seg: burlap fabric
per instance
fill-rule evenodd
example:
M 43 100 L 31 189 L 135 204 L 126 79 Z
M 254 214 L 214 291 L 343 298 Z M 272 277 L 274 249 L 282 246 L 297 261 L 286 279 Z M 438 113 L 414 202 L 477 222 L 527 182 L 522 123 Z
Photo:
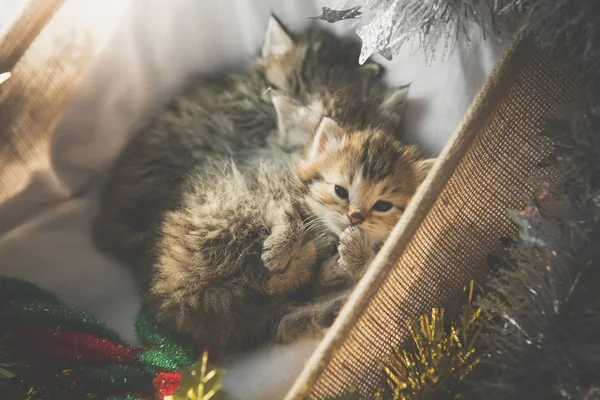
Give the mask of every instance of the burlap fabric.
M 338 394 L 352 384 L 356 384 L 366 399 L 382 379 L 377 361 L 386 358 L 393 346 L 402 346 L 408 340 L 407 321 L 430 311 L 432 307 L 445 306 L 484 264 L 486 255 L 496 247 L 500 236 L 513 234 L 515 228 L 507 216 L 507 208 L 522 209 L 539 183 L 530 177 L 540 175 L 539 163 L 551 152 L 551 141 L 540 135 L 545 119 L 554 115 L 559 107 L 569 102 L 575 84 L 572 74 L 556 67 L 554 62 L 536 50 L 527 40 L 517 36 L 481 91 L 400 222 L 289 393 L 286 399 L 300 399 L 307 395 L 318 400 Z M 0 86 L 0 201 L 21 190 L 33 170 L 48 164 L 48 138 L 57 122 L 78 79 L 87 67 L 109 30 L 105 24 L 87 24 L 83 37 L 62 29 L 77 7 L 89 11 L 100 4 L 81 0 L 68 1 L 57 11 L 63 0 L 36 0 L 31 3 L 10 34 L 0 39 L 0 72 L 11 70 L 12 78 Z
M 379 254 L 287 396 L 288 400 L 305 398 L 324 399 L 339 394 L 353 384 L 357 386 L 363 398 L 371 398 L 374 390 L 381 383 L 382 375 L 378 361 L 384 360 L 391 352 L 392 347 L 405 345 L 409 337 L 407 322 L 421 315 L 430 313 L 433 307 L 447 306 L 473 276 L 483 271 L 487 255 L 498 247 L 500 236 L 515 234 L 515 226 L 508 217 L 506 209 L 523 209 L 541 182 L 536 177 L 548 175 L 558 178 L 557 171 L 543 171 L 539 165 L 552 151 L 551 140 L 541 135 L 546 120 L 556 115 L 561 107 L 571 102 L 575 84 L 574 75 L 535 49 L 529 41 L 518 34 L 499 62 L 440 156 L 436 165 Z
M 69 65 L 78 69 L 77 62 L 67 55 L 62 61 L 59 54 L 45 54 L 39 49 L 40 42 L 39 35 L 64 1 L 58 0 L 36 0 L 29 2 L 20 16 L 0 40 L 0 72 L 12 72 L 11 78 L 0 86 L 0 201 L 20 190 L 26 182 L 31 171 L 48 165 L 47 154 L 48 136 L 58 119 L 70 92 L 71 70 L 63 72 L 63 65 Z
M 25 186 L 33 171 L 46 169 L 51 161 L 49 157 L 49 138 L 60 118 L 79 79 L 89 66 L 94 57 L 106 42 L 113 30 L 114 23 L 119 15 L 118 11 L 124 9 L 129 0 L 108 0 L 101 2 L 93 0 L 30 0 L 4 36 L 0 37 L 0 73 L 11 71 L 12 77 L 0 86 L 0 202 L 20 191 Z

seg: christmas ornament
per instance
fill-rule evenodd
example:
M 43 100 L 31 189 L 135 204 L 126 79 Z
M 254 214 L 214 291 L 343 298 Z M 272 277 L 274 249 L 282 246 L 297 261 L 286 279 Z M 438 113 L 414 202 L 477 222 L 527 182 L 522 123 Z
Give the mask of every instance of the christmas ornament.
M 462 382 L 465 378 L 480 361 L 477 351 L 477 343 L 480 329 L 478 325 L 481 313 L 481 309 L 472 307 L 474 286 L 472 281 L 468 288 L 468 299 L 456 324 L 451 324 L 449 330 L 446 329 L 443 309 L 434 308 L 429 316 L 425 315 L 408 325 L 413 345 L 411 349 L 395 349 L 393 354 L 385 364 L 383 368 L 387 376 L 387 381 L 394 400 L 448 398 L 458 393 Z
M 335 10 L 328 7 L 322 7 L 322 14 L 319 16 L 308 17 L 308 19 L 317 19 L 324 20 L 330 23 L 341 21 L 347 19 L 354 19 L 359 18 L 362 13 L 358 10 L 362 7 L 358 6 L 349 9 L 343 10 Z
M 192 369 L 182 372 L 181 377 L 181 382 L 176 392 L 171 396 L 166 396 L 164 400 L 221 400 L 225 399 L 225 394 L 221 390 L 221 384 L 224 371 L 210 367 L 208 363 L 208 353 L 204 352 L 202 358 L 196 363 Z
M 157 399 L 165 398 L 195 400 L 222 399 L 224 395 L 220 388 L 223 371 L 214 369 L 208 365 L 208 353 L 204 353 L 199 363 L 195 364 L 192 350 L 161 330 L 150 318 L 140 313 L 136 320 L 135 329 L 142 347 L 129 347 L 116 333 L 91 316 L 67 306 L 50 293 L 28 282 L 10 278 L 0 278 L 0 390 L 4 393 L 14 393 L 13 397 L 34 400 L 66 398 Z
M 541 213 L 535 201 L 553 201 L 547 188 L 538 191 L 538 197 L 522 210 L 509 212 L 520 232 L 516 245 L 506 251 L 503 268 L 487 283 L 488 290 L 478 303 L 488 320 L 482 327 L 483 335 L 479 345 L 486 351 L 481 363 L 468 378 L 468 395 L 477 398 L 493 391 L 496 398 L 584 398 L 590 390 L 600 365 L 600 341 L 597 334 L 600 330 L 600 296 L 596 285 L 600 280 L 600 270 L 594 260 L 600 255 L 596 245 L 583 246 L 578 232 L 588 223 L 584 218 L 579 224 L 565 224 L 548 211 L 555 209 L 551 204 Z M 592 230 L 587 233 L 597 238 L 600 232 Z
M 361 5 L 363 12 L 361 20 L 356 22 L 351 25 L 363 42 L 359 63 L 362 65 L 370 56 L 377 53 L 389 60 L 395 55 L 399 53 L 401 47 L 409 43 L 419 43 L 419 49 L 432 54 L 437 48 L 439 43 L 443 41 L 446 50 L 450 50 L 458 40 L 465 38 L 468 43 L 467 23 L 471 21 L 478 22 L 483 26 L 491 17 L 495 4 L 489 5 L 484 1 L 455 1 L 449 5 L 447 0 L 422 0 L 418 1 L 394 0 L 364 0 Z M 356 1 L 346 0 L 332 1 L 332 8 L 337 9 L 352 7 L 357 7 Z M 481 34 L 485 35 L 482 28 Z

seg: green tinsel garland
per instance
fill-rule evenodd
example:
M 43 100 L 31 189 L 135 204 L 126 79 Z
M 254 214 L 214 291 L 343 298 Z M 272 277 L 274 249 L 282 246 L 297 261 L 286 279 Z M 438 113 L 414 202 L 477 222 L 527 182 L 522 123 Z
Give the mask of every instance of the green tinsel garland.
M 134 348 L 127 345 L 118 334 L 93 317 L 64 304 L 54 295 L 28 282 L 11 278 L 0 278 L 0 393 L 15 399 L 110 399 L 213 399 L 222 398 L 220 387 L 222 372 L 209 366 L 206 351 L 197 364 L 193 351 L 159 329 L 151 319 L 142 314 L 138 315 L 135 324 L 137 336 L 143 346 Z

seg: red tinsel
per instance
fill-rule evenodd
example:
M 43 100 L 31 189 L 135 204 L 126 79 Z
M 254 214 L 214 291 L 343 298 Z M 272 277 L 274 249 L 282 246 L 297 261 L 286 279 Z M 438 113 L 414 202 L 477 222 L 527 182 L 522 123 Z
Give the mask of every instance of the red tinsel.
M 30 351 L 37 352 L 45 352 L 46 354 L 79 360 L 107 363 L 117 363 L 132 364 L 136 363 L 137 349 L 125 347 L 126 346 L 92 334 L 72 332 L 48 329 L 30 329 L 19 332 L 18 340 L 23 342 Z
M 179 388 L 181 381 L 181 375 L 176 372 L 161 372 L 154 377 L 153 382 L 154 387 L 158 395 L 162 398 L 166 396 L 172 395 Z

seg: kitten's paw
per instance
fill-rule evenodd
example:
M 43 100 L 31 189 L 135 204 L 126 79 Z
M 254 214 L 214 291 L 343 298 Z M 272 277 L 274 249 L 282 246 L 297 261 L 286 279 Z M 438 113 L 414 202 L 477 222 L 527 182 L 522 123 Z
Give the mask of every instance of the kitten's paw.
M 312 242 L 308 242 L 299 249 L 296 254 L 291 260 L 288 268 L 282 272 L 273 274 L 268 281 L 266 287 L 267 292 L 271 295 L 279 295 L 296 289 L 305 284 L 311 279 L 316 261 L 316 245 Z
M 317 278 L 314 289 L 317 294 L 329 292 L 334 287 L 344 285 L 346 282 L 346 275 L 341 268 L 339 261 L 340 257 L 339 254 L 335 254 L 321 263 L 317 276 Z
M 338 264 L 353 281 L 357 280 L 374 255 L 373 246 L 366 232 L 358 227 L 353 226 L 346 229 L 340 237 L 340 243 L 338 248 L 339 258 Z
M 275 334 L 276 340 L 286 343 L 292 342 L 300 337 L 312 334 L 314 334 L 311 318 L 310 316 L 305 314 L 293 313 L 283 317 L 279 323 Z
M 277 340 L 283 342 L 288 343 L 303 337 L 319 337 L 323 336 L 336 318 L 337 314 L 330 313 L 326 315 L 315 316 L 305 312 L 301 312 L 284 316 L 280 322 L 275 335 Z
M 300 243 L 298 236 L 293 234 L 287 226 L 278 225 L 273 228 L 271 233 L 264 242 L 261 258 L 266 268 L 273 272 L 281 271 L 285 270 L 289 266 L 292 259 L 298 250 Z
M 347 299 L 349 291 L 345 291 L 331 299 L 308 304 L 298 307 L 290 312 L 281 319 L 277 327 L 276 338 L 281 341 L 288 342 L 303 337 L 311 336 L 316 337 L 323 336 L 327 330 L 334 322 Z
M 282 271 L 286 269 L 289 265 L 291 258 L 289 255 L 284 252 L 278 251 L 278 248 L 263 248 L 261 259 L 263 263 L 266 268 L 273 272 Z
M 367 254 L 370 255 L 373 251 L 373 246 L 368 236 L 364 230 L 355 226 L 351 226 L 345 230 L 340 236 L 338 251 L 341 259 L 349 259 L 360 258 Z

